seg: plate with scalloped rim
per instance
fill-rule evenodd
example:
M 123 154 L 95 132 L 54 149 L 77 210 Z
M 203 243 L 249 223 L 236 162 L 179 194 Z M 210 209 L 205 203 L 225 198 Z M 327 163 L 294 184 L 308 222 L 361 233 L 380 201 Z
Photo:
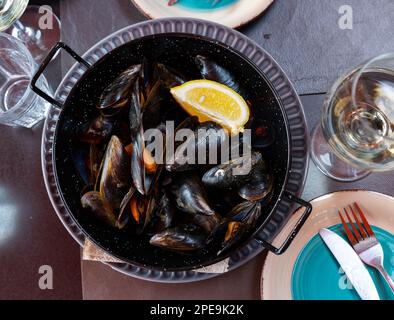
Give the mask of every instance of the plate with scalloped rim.
M 276 256 L 270 253 L 268 254 L 263 267 L 260 285 L 261 299 L 266 300 L 354 300 L 360 299 L 346 279 L 337 262 L 318 235 L 318 231 L 322 228 L 329 228 L 341 235 L 346 241 L 346 237 L 337 214 L 338 210 L 354 202 L 359 202 L 369 222 L 373 227 L 378 238 L 381 242 L 385 253 L 385 266 L 388 271 L 394 273 L 394 198 L 380 193 L 363 190 L 348 190 L 331 193 L 320 197 L 312 201 L 313 210 L 302 230 L 290 247 L 282 256 Z M 381 299 L 393 299 L 394 297 L 378 273 L 371 268 L 367 267 L 375 283 Z M 291 228 L 297 220 L 302 212 L 297 211 L 277 237 L 275 241 L 283 241 Z
M 183 17 L 196 18 L 208 20 L 222 24 L 232 28 L 238 28 L 250 22 L 256 18 L 261 14 L 272 4 L 273 0 L 179 0 L 173 5 L 168 5 L 169 0 L 131 0 L 138 9 L 147 17 L 153 19 L 168 17 Z

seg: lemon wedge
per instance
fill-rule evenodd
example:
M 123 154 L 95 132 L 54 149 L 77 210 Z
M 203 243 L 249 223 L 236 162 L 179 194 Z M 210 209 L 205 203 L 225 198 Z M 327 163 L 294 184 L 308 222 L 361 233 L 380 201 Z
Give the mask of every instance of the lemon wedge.
M 244 126 L 248 122 L 250 114 L 249 108 L 245 100 L 237 92 L 226 86 L 217 82 L 208 80 L 194 80 L 185 83 L 182 85 L 171 89 L 171 93 L 175 99 L 182 107 L 188 113 L 193 116 L 197 116 L 200 122 L 213 121 L 219 124 L 233 135 L 243 132 Z

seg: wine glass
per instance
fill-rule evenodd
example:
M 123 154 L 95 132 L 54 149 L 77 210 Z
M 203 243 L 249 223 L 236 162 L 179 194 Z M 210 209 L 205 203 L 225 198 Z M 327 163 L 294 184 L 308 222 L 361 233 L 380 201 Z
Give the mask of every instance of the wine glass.
M 0 32 L 7 30 L 8 33 L 24 42 L 34 59 L 39 62 L 45 57 L 48 52 L 60 39 L 60 22 L 49 6 L 28 6 L 28 0 L 0 0 Z
M 349 182 L 358 180 L 366 176 L 373 171 L 388 171 L 394 169 L 394 53 L 388 53 L 372 59 L 347 73 L 335 83 L 327 95 L 324 103 L 321 122 L 313 131 L 311 153 L 313 161 L 324 174 L 338 181 Z
M 38 66 L 28 50 L 22 42 L 16 38 L 6 33 L 0 33 L 0 123 L 10 126 L 21 126 L 31 128 L 45 118 L 48 109 L 50 104 L 34 93 L 30 88 L 30 82 Z M 52 93 L 45 78 L 42 75 L 38 81 L 39 87 L 43 89 L 48 95 Z

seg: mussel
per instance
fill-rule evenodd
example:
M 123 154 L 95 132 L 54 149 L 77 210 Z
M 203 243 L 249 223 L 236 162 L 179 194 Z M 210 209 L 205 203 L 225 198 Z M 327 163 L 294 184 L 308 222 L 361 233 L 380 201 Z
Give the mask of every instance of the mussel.
M 171 227 L 175 216 L 175 209 L 172 204 L 171 201 L 166 192 L 163 193 L 153 213 L 153 216 L 151 220 L 152 228 L 155 233 L 158 233 L 162 231 Z
M 215 188 L 223 189 L 230 188 L 237 188 L 241 186 L 246 184 L 257 170 L 263 170 L 264 162 L 261 153 L 257 152 L 252 152 L 250 156 L 248 155 L 231 160 L 225 163 L 219 165 L 211 169 L 205 173 L 202 179 L 203 184 L 208 187 Z
M 175 180 L 171 186 L 170 190 L 175 200 L 176 205 L 178 209 L 184 212 L 192 214 L 199 214 L 204 215 L 211 216 L 215 214 L 215 212 L 212 208 L 208 202 L 206 193 L 201 184 L 199 178 L 196 174 L 192 173 L 188 175 L 182 175 Z
M 149 195 L 152 191 L 160 176 L 163 167 L 162 165 L 158 165 L 150 152 L 145 146 L 145 142 L 142 134 L 139 134 L 134 141 L 133 146 L 133 150 L 131 160 L 131 173 L 134 184 L 140 194 L 145 195 Z
M 83 142 L 96 145 L 102 143 L 105 139 L 109 138 L 113 129 L 115 122 L 113 119 L 106 117 L 102 115 L 99 115 L 90 122 L 83 125 L 80 130 L 79 136 L 79 140 Z
M 145 130 L 142 119 L 143 111 L 142 107 L 144 103 L 140 85 L 140 79 L 137 79 L 134 85 L 130 102 L 129 119 L 130 127 L 131 143 L 133 151 L 131 154 L 131 172 L 133 183 L 140 194 L 144 195 L 148 195 L 150 194 L 155 183 L 158 179 L 161 173 L 162 166 L 158 166 L 155 162 L 154 157 L 146 147 L 145 136 L 144 137 Z
M 122 200 L 121 204 L 120 205 L 119 214 L 117 218 L 117 225 L 121 227 L 122 227 L 126 226 L 128 222 L 129 222 L 132 216 L 131 213 L 130 202 L 133 197 L 136 193 L 136 190 L 134 186 L 131 186 L 129 190 Z
M 131 178 L 129 169 L 130 165 L 130 160 L 122 143 L 117 136 L 112 136 L 107 148 L 104 158 L 101 175 L 99 189 L 100 193 L 104 199 L 106 199 L 113 209 L 119 209 L 122 201 L 124 197 L 127 193 L 130 187 L 130 182 Z
M 208 198 L 199 178 L 196 174 L 191 173 L 187 175 L 182 175 L 176 178 L 170 187 L 170 191 L 176 207 L 181 211 L 190 215 L 194 223 L 202 227 L 206 231 L 210 232 L 220 223 L 220 216 L 215 211 L 210 204 Z
M 226 216 L 226 232 L 222 242 L 222 249 L 218 253 L 218 255 L 232 247 L 235 243 L 239 241 L 255 224 L 257 220 L 261 214 L 261 204 L 257 202 L 244 202 L 233 208 L 233 210 Z
M 225 85 L 231 88 L 236 92 L 241 93 L 241 89 L 239 84 L 236 80 L 233 74 L 232 74 L 225 68 L 216 62 L 206 57 L 201 55 L 197 55 L 195 59 L 197 65 L 200 70 L 201 74 L 204 79 L 215 81 Z
M 149 196 L 149 197 L 142 195 L 132 186 L 129 191 L 124 197 L 120 206 L 120 212 L 117 221 L 118 225 L 126 225 L 131 219 L 136 227 L 136 231 L 138 235 L 145 231 L 146 228 L 149 224 L 154 214 L 157 209 L 157 199 L 154 194 Z
M 149 93 L 142 107 L 142 124 L 145 130 L 152 129 L 150 128 L 155 128 L 161 124 L 164 117 L 166 105 L 169 99 L 168 90 L 164 87 L 163 83 L 159 80 L 152 88 Z
M 220 158 L 222 155 L 222 148 L 226 152 L 225 147 L 229 146 L 229 137 L 227 133 L 219 124 L 212 122 L 208 122 L 198 123 L 197 118 L 193 117 L 186 120 L 176 129 L 176 136 L 180 134 L 182 129 L 188 129 L 191 131 L 184 131 L 185 136 L 183 137 L 185 141 L 177 145 L 173 157 L 169 158 L 166 165 L 166 170 L 173 172 L 177 172 L 190 170 L 198 168 L 209 162 L 211 164 L 215 165 L 220 162 Z
M 102 168 L 103 162 L 102 160 L 106 150 L 106 146 L 104 144 L 96 145 L 93 144 L 89 146 L 89 156 L 88 165 L 90 172 L 90 183 L 94 185 L 98 184 L 99 175 Z
M 99 192 L 91 191 L 84 194 L 81 199 L 82 208 L 87 209 L 97 217 L 101 221 L 111 226 L 116 227 L 117 225 L 117 218 L 112 208 L 108 202 L 103 198 Z
M 187 252 L 194 251 L 200 249 L 204 246 L 206 237 L 199 229 L 194 226 L 190 225 L 186 225 L 168 229 L 164 231 L 153 236 L 150 240 L 150 244 L 156 246 L 161 247 L 165 249 L 180 252 Z
M 132 86 L 140 74 L 141 66 L 139 65 L 134 65 L 122 72 L 111 84 L 106 87 L 100 97 L 97 107 L 99 110 L 114 112 L 115 110 L 126 106 L 129 100 Z
M 226 215 L 226 219 L 233 221 L 237 221 L 242 223 L 248 226 L 250 226 L 254 225 L 257 220 L 260 216 L 262 212 L 262 207 L 261 203 L 257 202 L 245 201 L 236 206 Z
M 160 63 L 157 63 L 154 68 L 154 73 L 153 75 L 154 79 L 160 80 L 167 88 L 170 88 L 181 85 L 187 81 L 187 78 L 176 70 L 170 67 Z
M 272 194 L 273 188 L 273 177 L 271 174 L 261 171 L 255 171 L 253 175 L 249 181 L 238 190 L 239 196 L 246 200 L 251 201 L 260 201 L 264 199 L 266 203 Z

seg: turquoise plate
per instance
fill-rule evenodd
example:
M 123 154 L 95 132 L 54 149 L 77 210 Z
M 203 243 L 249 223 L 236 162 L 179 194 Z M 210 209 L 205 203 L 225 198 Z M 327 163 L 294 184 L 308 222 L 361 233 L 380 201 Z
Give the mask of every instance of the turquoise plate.
M 291 283 L 292 293 L 293 299 L 298 300 L 360 300 L 358 295 L 351 285 L 343 271 L 334 257 L 318 234 L 307 243 L 298 256 L 293 269 Z M 390 233 L 377 227 L 372 227 L 378 239 L 382 245 L 385 255 L 384 265 L 389 274 L 394 277 L 394 236 Z M 368 266 L 368 270 L 372 277 L 379 293 L 381 299 L 390 300 L 394 300 L 394 296 L 382 277 L 379 272 Z M 342 225 L 336 225 L 329 228 L 345 239 L 346 237 Z
M 182 7 L 190 9 L 205 10 L 212 10 L 222 8 L 230 5 L 233 4 L 239 0 L 220 0 L 215 6 L 211 6 L 214 0 L 179 0 L 177 4 L 176 5 L 182 6 Z

